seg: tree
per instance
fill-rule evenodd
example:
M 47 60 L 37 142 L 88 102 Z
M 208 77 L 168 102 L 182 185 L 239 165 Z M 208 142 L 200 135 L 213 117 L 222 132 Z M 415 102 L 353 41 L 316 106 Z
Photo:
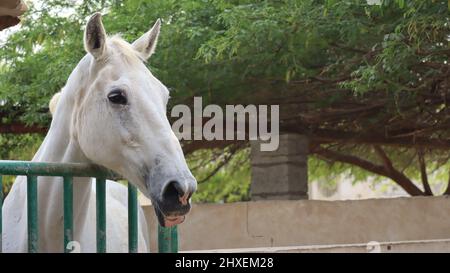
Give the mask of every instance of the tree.
M 381 5 L 371 5 L 361 0 L 332 1 L 294 0 L 272 1 L 166 1 L 104 1 L 93 3 L 87 0 L 76 6 L 55 0 L 46 2 L 39 10 L 31 8 L 29 19 L 0 51 L 4 57 L 0 75 L 0 97 L 2 101 L 0 132 L 18 132 L 43 131 L 49 122 L 46 106 L 51 95 L 62 87 L 67 76 L 84 53 L 82 47 L 82 28 L 87 15 L 98 9 L 106 11 L 105 26 L 112 32 L 124 32 L 123 37 L 130 41 L 142 34 L 156 18 L 161 17 L 164 23 L 157 53 L 149 65 L 154 73 L 171 89 L 172 105 L 179 103 L 191 104 L 193 96 L 203 96 L 204 103 L 227 104 L 279 104 L 281 112 L 281 131 L 307 134 L 311 140 L 310 153 L 320 160 L 334 163 L 334 171 L 350 168 L 356 177 L 361 178 L 374 174 L 390 178 L 412 195 L 431 195 L 427 173 L 433 170 L 448 172 L 450 140 L 449 87 L 448 7 L 446 1 L 381 1 Z M 228 149 L 237 153 L 246 143 L 210 141 L 183 143 L 187 154 L 202 148 Z M 218 167 L 231 160 L 233 156 L 220 158 Z M 74 10 L 69 16 L 57 15 L 63 9 Z M 420 187 L 412 181 L 416 178 L 422 178 Z

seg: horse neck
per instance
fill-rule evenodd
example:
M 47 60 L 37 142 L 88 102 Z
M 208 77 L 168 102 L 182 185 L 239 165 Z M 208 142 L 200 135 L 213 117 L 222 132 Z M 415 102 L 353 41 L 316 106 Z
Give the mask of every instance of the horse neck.
M 84 155 L 79 146 L 77 141 L 70 136 L 70 123 L 62 122 L 54 122 L 58 120 L 54 120 L 49 131 L 42 144 L 32 161 L 43 162 L 72 163 L 91 163 Z M 47 204 L 51 209 L 55 207 L 52 201 L 62 200 L 63 193 L 62 188 L 62 184 L 54 180 L 61 180 L 61 178 L 44 177 L 40 177 L 39 182 L 38 195 L 47 198 L 40 198 L 40 204 Z M 84 178 L 81 177 L 74 179 L 73 188 L 74 194 L 73 198 L 74 213 L 77 214 L 77 211 L 83 211 L 92 190 L 91 178 Z M 42 203 L 41 199 L 44 199 Z
M 79 83 L 82 77 L 79 64 L 69 78 L 68 82 L 63 91 L 48 133 L 33 160 L 39 162 L 55 162 L 66 163 L 70 162 L 83 163 L 90 163 L 80 148 L 78 142 L 72 133 L 72 120 L 75 113 L 75 99 L 80 90 L 76 89 L 74 83 Z M 51 249 L 60 244 L 62 240 L 62 228 L 61 228 L 63 216 L 62 202 L 63 198 L 63 185 L 61 178 L 49 177 L 40 177 L 38 183 L 39 208 L 40 216 L 40 230 L 45 232 L 43 240 L 44 247 Z M 76 224 L 76 230 L 80 231 L 86 221 L 90 198 L 92 191 L 92 185 L 91 178 L 74 178 L 73 189 L 73 198 L 74 220 Z

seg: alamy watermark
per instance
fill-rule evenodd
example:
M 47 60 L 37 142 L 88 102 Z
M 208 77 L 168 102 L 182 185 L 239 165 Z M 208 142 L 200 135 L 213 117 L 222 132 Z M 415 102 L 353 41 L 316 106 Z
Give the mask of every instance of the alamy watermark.
M 225 105 L 225 110 L 218 105 L 210 104 L 203 108 L 203 102 L 201 97 L 194 97 L 193 113 L 188 105 L 177 105 L 172 108 L 171 113 L 171 118 L 178 118 L 172 125 L 172 129 L 179 140 L 205 140 L 209 141 L 216 140 L 226 140 L 230 141 L 237 140 L 261 140 L 260 151 L 273 151 L 278 149 L 279 143 L 279 105 L 229 105 Z

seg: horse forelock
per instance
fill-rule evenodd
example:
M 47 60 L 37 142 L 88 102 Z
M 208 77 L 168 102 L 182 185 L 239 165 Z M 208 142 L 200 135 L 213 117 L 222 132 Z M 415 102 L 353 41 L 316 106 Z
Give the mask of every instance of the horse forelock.
M 108 44 L 112 49 L 113 50 L 109 53 L 112 54 L 118 54 L 121 58 L 121 59 L 129 64 L 134 65 L 141 63 L 145 61 L 142 57 L 140 53 L 134 49 L 132 45 L 131 45 L 127 42 L 118 34 L 115 35 L 111 37 L 109 37 L 107 42 Z

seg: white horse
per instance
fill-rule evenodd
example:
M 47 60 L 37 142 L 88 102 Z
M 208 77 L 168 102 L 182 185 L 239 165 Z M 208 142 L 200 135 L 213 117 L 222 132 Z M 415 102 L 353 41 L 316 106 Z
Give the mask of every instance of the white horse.
M 94 163 L 110 169 L 122 175 L 137 187 L 146 196 L 151 199 L 160 224 L 167 227 L 182 223 L 190 208 L 189 200 L 196 187 L 196 181 L 187 167 L 181 147 L 171 128 L 165 113 L 169 96 L 167 88 L 151 74 L 143 62 L 153 54 L 161 26 L 159 19 L 151 29 L 131 45 L 118 37 L 107 37 L 101 21 L 101 15 L 97 12 L 89 20 L 86 27 L 84 41 L 87 54 L 72 72 L 62 92 L 48 133 L 33 160 L 40 162 L 67 162 Z M 62 178 L 38 177 L 39 252 L 63 252 L 63 185 Z M 26 177 L 20 176 L 16 180 L 3 205 L 4 226 L 3 235 L 3 252 L 27 252 L 27 234 Z M 95 221 L 95 187 L 90 178 L 74 178 L 74 240 L 80 243 L 81 252 L 96 252 Z M 107 182 L 107 252 L 126 252 L 128 248 L 127 224 L 127 187 L 114 182 Z M 139 220 L 139 251 L 146 252 L 149 248 L 145 219 L 141 210 Z

